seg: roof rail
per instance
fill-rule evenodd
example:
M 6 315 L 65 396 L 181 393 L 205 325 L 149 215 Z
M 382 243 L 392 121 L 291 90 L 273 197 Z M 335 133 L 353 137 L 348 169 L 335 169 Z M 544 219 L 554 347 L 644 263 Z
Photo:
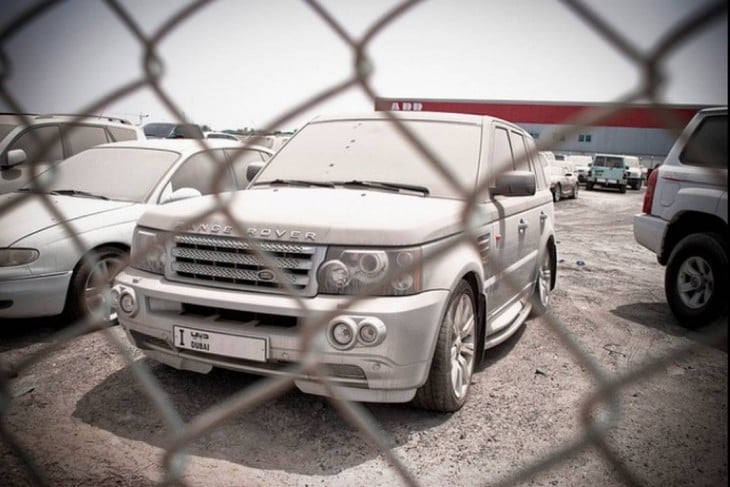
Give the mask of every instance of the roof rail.
M 45 114 L 36 115 L 37 119 L 47 118 L 51 118 L 55 116 L 75 117 L 80 119 L 89 118 L 100 120 L 105 120 L 111 122 L 115 122 L 129 125 L 133 125 L 129 120 L 122 118 L 103 115 L 91 114 L 78 114 L 56 113 L 51 113 Z

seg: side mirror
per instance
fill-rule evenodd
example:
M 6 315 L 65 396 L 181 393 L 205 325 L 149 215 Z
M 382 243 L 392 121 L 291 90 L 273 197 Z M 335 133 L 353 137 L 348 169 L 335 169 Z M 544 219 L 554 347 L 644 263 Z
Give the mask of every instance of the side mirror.
M 27 160 L 27 155 L 23 149 L 14 149 L 9 151 L 8 151 L 2 165 L 7 168 L 13 167 L 22 163 Z
M 536 190 L 535 174 L 530 171 L 509 171 L 496 176 L 495 185 L 490 191 L 492 195 L 517 196 L 530 196 L 535 194 Z
M 168 196 L 162 198 L 159 204 L 164 204 L 185 199 L 199 197 L 203 194 L 198 190 L 194 188 L 188 187 L 184 187 L 178 189 L 174 191 Z
M 248 164 L 246 168 L 246 183 L 250 183 L 254 178 L 261 170 L 265 165 L 267 163 L 261 162 L 253 162 Z

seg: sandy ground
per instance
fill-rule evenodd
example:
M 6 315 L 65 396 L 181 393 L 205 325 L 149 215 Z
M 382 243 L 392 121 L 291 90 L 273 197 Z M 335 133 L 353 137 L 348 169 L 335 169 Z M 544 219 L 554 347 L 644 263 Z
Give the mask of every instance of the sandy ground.
M 551 314 L 528 322 L 516 336 L 492 351 L 476 376 L 467 405 L 458 413 L 446 415 L 417 410 L 407 405 L 362 405 L 390 450 L 405 465 L 417 484 L 426 486 L 519 485 L 578 486 L 649 485 L 716 486 L 728 484 L 728 394 L 727 319 L 691 333 L 677 325 L 664 299 L 663 270 L 653 255 L 634 242 L 631 216 L 640 210 L 643 192 L 581 191 L 579 198 L 556 203 L 559 267 Z M 10 437 L 21 445 L 44 481 L 51 485 L 95 486 L 156 485 L 163 479 L 162 459 L 168 442 L 168 429 L 158 410 L 146 396 L 130 367 L 102 331 L 86 334 L 69 342 L 57 342 L 64 325 L 61 320 L 24 320 L 0 324 L 0 362 L 13 365 L 56 342 L 58 349 L 32 364 L 10 381 L 0 397 L 0 421 L 11 436 L 0 442 L 0 485 L 30 485 L 32 481 L 18 451 L 7 442 Z M 189 444 L 182 478 L 188 485 L 233 486 L 397 485 L 406 483 L 381 452 L 375 448 L 324 399 L 290 391 L 260 407 L 237 415 Z M 128 345 L 118 326 L 106 331 L 119 339 L 137 360 L 145 364 L 185 423 L 242 390 L 261 382 L 257 377 L 217 370 L 206 376 L 177 371 L 147 360 Z M 608 383 L 634 377 L 598 398 L 594 408 L 584 408 Z

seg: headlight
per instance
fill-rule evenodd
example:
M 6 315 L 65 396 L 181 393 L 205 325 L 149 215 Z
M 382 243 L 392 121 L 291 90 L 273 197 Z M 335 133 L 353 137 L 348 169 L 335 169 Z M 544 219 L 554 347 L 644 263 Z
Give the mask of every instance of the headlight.
M 133 242 L 131 252 L 131 267 L 157 274 L 164 274 L 167 255 L 165 243 L 166 237 L 166 233 L 152 231 L 148 229 L 137 227 L 134 232 Z
M 15 248 L 7 248 L 3 249 L 0 249 L 0 267 L 7 267 L 25 265 L 34 261 L 40 256 L 39 251 L 35 249 Z
M 421 291 L 421 252 L 419 248 L 390 249 L 386 250 L 366 249 L 351 249 L 339 247 L 333 247 L 328 250 L 324 263 L 320 267 L 318 273 L 319 292 L 326 294 L 342 294 L 351 295 L 363 293 L 384 296 L 395 296 L 415 294 Z

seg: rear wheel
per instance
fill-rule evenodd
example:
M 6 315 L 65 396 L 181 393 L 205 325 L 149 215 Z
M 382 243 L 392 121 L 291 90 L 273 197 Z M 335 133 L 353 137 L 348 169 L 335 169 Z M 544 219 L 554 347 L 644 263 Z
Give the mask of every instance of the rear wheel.
M 552 194 L 553 196 L 553 201 L 556 202 L 560 201 L 562 193 L 562 189 L 560 185 L 558 183 L 555 188 Z
M 477 315 L 473 290 L 466 281 L 461 281 L 450 297 L 439 331 L 438 339 L 427 381 L 417 392 L 413 402 L 416 406 L 440 412 L 453 412 L 459 410 L 466 401 L 470 386 L 475 364 Z
M 665 293 L 670 308 L 682 325 L 688 328 L 696 328 L 709 323 L 720 316 L 727 308 L 727 276 L 728 260 L 726 247 L 718 234 L 702 234 L 698 233 L 687 236 L 678 243 L 670 255 L 665 275 Z
M 543 315 L 549 307 L 550 301 L 550 296 L 552 288 L 553 277 L 555 270 L 555 260 L 551 247 L 546 247 L 543 252 L 540 258 L 540 266 L 538 270 L 534 293 L 532 299 L 532 309 L 529 317 L 537 317 Z
M 594 185 L 593 182 L 586 182 L 586 190 L 592 190 Z
M 128 259 L 125 251 L 116 247 L 104 246 L 92 251 L 84 257 L 75 270 L 70 283 L 66 307 L 67 315 L 73 320 L 77 320 L 87 317 L 95 323 L 104 324 L 113 324 L 117 318 L 117 314 L 111 303 L 110 292 L 113 278 L 126 264 Z
M 621 185 L 619 187 L 620 194 L 621 192 L 622 194 L 627 192 L 627 189 L 625 184 Z

